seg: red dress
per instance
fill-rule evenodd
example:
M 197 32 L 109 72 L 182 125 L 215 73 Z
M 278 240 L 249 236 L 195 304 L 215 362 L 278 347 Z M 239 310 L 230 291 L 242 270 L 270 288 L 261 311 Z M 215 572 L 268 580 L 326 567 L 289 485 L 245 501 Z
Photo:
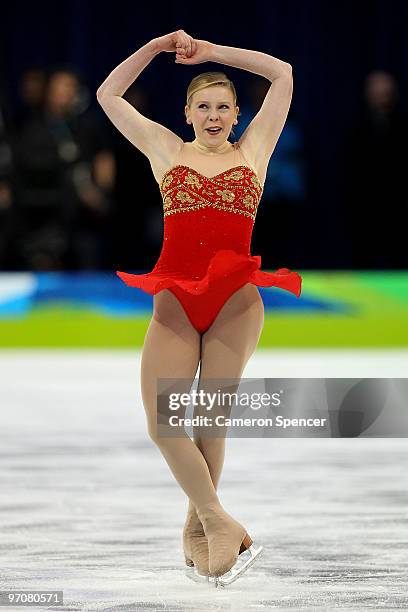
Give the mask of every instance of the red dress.
M 166 171 L 160 186 L 164 211 L 164 240 L 159 258 L 152 271 L 146 274 L 133 274 L 117 271 L 117 275 L 129 286 L 138 288 L 152 295 L 168 288 L 179 300 L 192 324 L 199 333 L 204 333 L 212 324 L 223 305 L 233 293 L 247 283 L 265 287 L 275 286 L 291 292 L 299 298 L 301 291 L 301 275 L 284 267 L 270 273 L 260 270 L 262 257 L 250 255 L 250 243 L 257 210 L 263 189 L 254 171 L 247 165 L 235 166 L 212 177 L 207 177 L 190 167 L 179 164 Z

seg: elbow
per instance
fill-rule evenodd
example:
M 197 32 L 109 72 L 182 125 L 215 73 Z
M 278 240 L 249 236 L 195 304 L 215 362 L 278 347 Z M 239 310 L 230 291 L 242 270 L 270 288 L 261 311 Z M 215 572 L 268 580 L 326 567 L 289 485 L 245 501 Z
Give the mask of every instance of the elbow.
M 293 79 L 292 68 L 291 64 L 285 62 L 281 62 L 280 69 L 278 75 L 276 75 L 272 78 L 269 80 L 273 81 L 273 79 L 278 77 L 284 79 L 293 83 Z
M 99 88 L 96 93 L 97 100 L 100 106 L 105 109 L 105 108 L 107 104 L 107 100 L 111 97 L 109 93 L 108 95 L 103 89 Z
M 290 64 L 286 64 L 288 65 L 285 68 L 285 74 L 284 72 L 285 77 L 290 85 L 290 87 L 293 91 L 293 78 L 292 67 Z
M 97 99 L 99 104 L 102 105 L 109 99 L 113 99 L 115 97 L 122 97 L 118 94 L 117 94 L 110 92 L 106 92 L 102 85 L 97 91 L 96 94 Z
M 96 97 L 98 102 L 101 103 L 102 98 L 103 94 L 103 87 L 102 85 L 97 89 L 96 93 Z
M 290 78 L 293 78 L 292 64 L 286 63 L 285 69 L 287 74 Z
M 111 95 L 111 93 L 107 92 L 107 87 L 104 81 L 99 87 L 96 92 L 96 96 L 99 103 L 101 104 L 103 99 L 104 99 L 109 95 Z

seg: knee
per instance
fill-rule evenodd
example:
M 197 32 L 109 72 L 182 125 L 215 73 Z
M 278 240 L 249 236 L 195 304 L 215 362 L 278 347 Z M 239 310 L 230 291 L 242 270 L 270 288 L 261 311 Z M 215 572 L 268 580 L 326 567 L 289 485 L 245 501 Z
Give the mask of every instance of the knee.
M 155 424 L 149 424 L 148 429 L 148 434 L 152 442 L 158 447 L 163 450 L 163 449 L 171 444 L 171 440 L 174 439 L 174 432 L 164 426 L 159 427 Z
M 159 424 L 150 420 L 149 419 L 148 428 L 148 434 L 151 440 L 155 445 L 160 447 L 165 439 L 164 434 L 165 436 L 165 433 L 162 426 L 159 426 Z
M 148 431 L 150 439 L 155 446 L 162 450 L 164 449 L 166 442 L 167 439 L 158 433 L 157 430 L 149 428 L 149 431 Z
M 194 434 L 194 441 L 198 448 L 210 451 L 210 450 L 215 452 L 224 450 L 226 442 L 225 437 L 220 437 L 216 438 L 204 436 L 199 434 Z
M 148 428 L 148 434 L 151 441 L 157 446 L 159 445 L 159 437 L 157 432 L 157 428 L 156 424 L 152 425 L 149 425 Z

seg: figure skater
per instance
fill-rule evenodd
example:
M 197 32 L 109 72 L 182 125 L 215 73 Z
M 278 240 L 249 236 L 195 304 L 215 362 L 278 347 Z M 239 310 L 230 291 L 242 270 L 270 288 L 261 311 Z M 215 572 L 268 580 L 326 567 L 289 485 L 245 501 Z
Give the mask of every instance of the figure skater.
M 193 568 L 196 578 L 224 586 L 234 580 L 253 563 L 262 548 L 255 546 L 245 528 L 223 508 L 216 493 L 224 461 L 225 438 L 204 436 L 164 437 L 157 434 L 157 379 L 185 379 L 191 386 L 200 365 L 199 388 L 206 379 L 239 379 L 258 342 L 264 324 L 264 306 L 257 286 L 276 286 L 300 296 L 302 278 L 285 267 L 271 273 L 260 270 L 261 257 L 250 255 L 250 240 L 269 161 L 284 125 L 290 106 L 293 85 L 291 65 L 262 52 L 224 46 L 193 38 L 181 29 L 150 41 L 115 68 L 98 89 L 97 98 L 108 117 L 124 136 L 148 157 L 163 199 L 164 237 L 160 256 L 153 270 L 146 274 L 116 273 L 128 286 L 140 288 L 153 296 L 153 314 L 145 337 L 141 361 L 141 390 L 150 436 L 163 455 L 175 478 L 190 500 L 183 532 L 184 555 L 187 566 Z M 122 97 L 144 68 L 161 52 L 175 52 L 177 64 L 192 65 L 212 61 L 243 69 L 265 77 L 272 83 L 260 109 L 237 143 L 231 143 L 228 138 L 239 113 L 235 87 L 223 72 L 205 72 L 194 77 L 188 88 L 185 109 L 186 122 L 194 128 L 195 140 L 187 143 L 167 128 L 143 116 Z M 134 198 L 133 206 L 144 206 Z

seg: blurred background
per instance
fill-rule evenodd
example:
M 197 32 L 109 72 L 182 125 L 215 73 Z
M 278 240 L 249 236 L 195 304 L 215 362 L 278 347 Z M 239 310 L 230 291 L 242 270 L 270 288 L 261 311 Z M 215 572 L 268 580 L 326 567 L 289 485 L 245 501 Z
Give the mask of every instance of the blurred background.
M 233 4 L 200 6 L 189 3 L 176 10 L 166 4 L 83 2 L 27 4 L 16 2 L 8 6 L 1 23 L 0 138 L 0 345 L 5 347 L 56 346 L 113 347 L 141 347 L 152 309 L 152 297 L 122 284 L 115 271 L 145 272 L 152 269 L 160 253 L 163 232 L 162 201 L 148 159 L 116 130 L 97 103 L 95 91 L 115 66 L 151 39 L 181 28 L 192 36 L 223 45 L 259 50 L 288 62 L 293 66 L 294 94 L 287 122 L 271 160 L 252 240 L 252 254 L 261 255 L 263 270 L 290 267 L 303 276 L 303 292 L 299 299 L 280 289 L 259 288 L 267 311 L 260 347 L 347 347 L 406 346 L 408 341 L 408 288 L 406 152 L 408 137 L 408 4 L 403 1 L 337 2 L 272 0 L 268 3 L 254 2 L 243 12 Z M 150 63 L 124 97 L 142 113 L 172 130 L 186 141 L 194 139 L 193 129 L 184 122 L 185 89 L 194 76 L 208 70 L 223 70 L 236 86 L 241 115 L 230 141 L 237 140 L 260 107 L 270 83 L 260 76 L 213 62 L 195 66 L 175 65 L 173 54 L 163 53 Z
M 181 537 L 187 504 L 185 497 L 148 435 L 139 377 L 141 349 L 152 312 L 152 296 L 124 285 L 115 271 L 150 272 L 160 254 L 163 233 L 162 200 L 148 160 L 116 130 L 97 103 L 96 90 L 117 65 L 150 40 L 178 29 L 218 44 L 261 51 L 292 64 L 295 89 L 288 118 L 270 162 L 250 250 L 261 257 L 264 271 L 285 267 L 298 271 L 304 279 L 300 298 L 278 288 L 259 288 L 265 307 L 265 324 L 257 349 L 243 374 L 253 379 L 288 378 L 405 378 L 408 370 L 407 144 L 408 140 L 408 2 L 404 0 L 255 0 L 251 2 L 107 2 L 103 0 L 24 3 L 14 0 L 0 10 L 0 386 L 1 476 L 2 490 L 0 546 L 4 556 L 0 581 L 3 589 L 65 589 L 65 610 L 177 610 L 181 612 L 263 609 L 408 609 L 406 559 L 407 447 L 402 430 L 386 417 L 381 393 L 362 405 L 361 395 L 351 394 L 346 405 L 353 423 L 368 425 L 360 439 L 322 440 L 320 432 L 291 432 L 292 440 L 230 439 L 220 492 L 227 509 L 266 546 L 265 560 L 225 595 L 213 596 L 184 577 Z M 195 138 L 184 117 L 186 90 L 192 78 L 203 71 L 222 70 L 236 84 L 240 114 L 230 141 L 237 141 L 261 105 L 270 83 L 258 75 L 215 63 L 186 66 L 174 63 L 174 54 L 159 54 L 124 95 L 143 115 L 166 126 L 188 142 Z M 374 436 L 370 427 L 382 410 L 384 436 Z M 408 414 L 403 392 L 391 409 Z M 304 394 L 299 394 L 298 416 L 305 407 Z M 344 437 L 360 437 L 353 428 Z

